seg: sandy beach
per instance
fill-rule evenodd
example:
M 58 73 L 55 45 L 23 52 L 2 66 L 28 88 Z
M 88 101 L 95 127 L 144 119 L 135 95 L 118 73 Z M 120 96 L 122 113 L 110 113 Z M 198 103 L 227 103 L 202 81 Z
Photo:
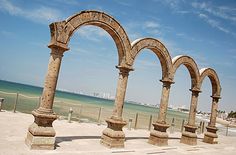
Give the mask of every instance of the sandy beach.
M 29 125 L 33 122 L 33 116 L 29 114 L 19 113 L 20 112 L 14 113 L 5 111 L 0 113 L 0 129 L 1 133 L 0 140 L 0 154 L 25 154 L 29 155 L 34 154 L 79 154 L 86 155 L 95 154 L 99 155 L 120 154 L 134 155 L 141 154 L 202 154 L 234 154 L 236 150 L 236 137 L 234 137 L 219 135 L 218 141 L 219 143 L 214 145 L 208 144 L 202 142 L 203 135 L 198 135 L 198 144 L 195 146 L 191 146 L 179 143 L 179 139 L 181 135 L 179 132 L 177 132 L 170 134 L 169 145 L 164 147 L 160 147 L 151 145 L 147 143 L 147 141 L 149 134 L 149 130 L 130 130 L 124 129 L 126 136 L 125 148 L 119 149 L 111 149 L 107 148 L 100 144 L 100 138 L 102 131 L 106 126 L 102 125 L 98 125 L 94 123 L 82 123 L 74 122 L 70 123 L 66 120 L 56 120 L 53 124 L 56 131 L 56 150 L 29 150 L 24 141 L 26 134 L 27 129 Z

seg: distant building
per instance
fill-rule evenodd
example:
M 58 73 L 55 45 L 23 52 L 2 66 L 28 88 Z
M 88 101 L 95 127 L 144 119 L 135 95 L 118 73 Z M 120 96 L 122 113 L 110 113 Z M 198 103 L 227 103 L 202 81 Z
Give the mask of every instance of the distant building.
M 181 112 L 189 112 L 189 109 L 183 108 L 178 108 L 177 110 Z

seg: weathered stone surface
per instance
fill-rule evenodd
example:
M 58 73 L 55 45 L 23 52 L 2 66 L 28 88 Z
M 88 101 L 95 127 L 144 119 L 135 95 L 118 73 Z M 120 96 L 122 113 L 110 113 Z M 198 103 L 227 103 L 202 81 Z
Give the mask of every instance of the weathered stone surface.
M 54 45 L 62 47 L 68 49 L 69 40 L 74 32 L 75 31 L 80 27 L 84 25 L 92 25 L 97 26 L 103 29 L 109 33 L 113 39 L 117 47 L 118 51 L 119 59 L 119 64 L 117 65 L 121 65 L 121 61 L 124 59 L 130 59 L 131 57 L 131 45 L 128 37 L 125 31 L 121 25 L 114 18 L 107 14 L 103 12 L 95 11 L 89 10 L 91 11 L 83 11 L 79 13 L 72 16 L 65 21 L 57 22 L 50 24 L 51 36 L 51 41 L 49 44 L 50 46 Z
M 216 144 L 219 143 L 215 140 L 219 137 L 218 136 L 216 133 L 218 129 L 215 127 L 208 126 L 206 127 L 207 131 L 204 135 L 203 143 L 204 142 L 212 144 Z
M 180 141 L 182 143 L 190 145 L 197 145 L 197 136 L 196 131 L 197 127 L 195 126 L 185 125 L 184 128 L 185 126 L 185 131 L 183 131 Z
M 199 76 L 200 76 L 198 67 L 196 63 L 191 57 L 184 55 L 179 55 L 181 56 L 177 56 L 172 59 L 172 70 L 170 72 L 170 79 L 173 79 L 176 71 L 180 66 L 181 65 L 185 65 L 188 70 L 191 76 L 191 86 L 192 84 L 191 88 L 196 88 L 198 85 L 199 80 Z
M 36 149 L 51 150 L 55 149 L 55 137 L 41 136 L 36 136 L 32 135 L 29 131 L 27 134 L 26 140 L 25 138 L 25 142 L 30 149 Z
M 26 142 L 29 147 L 33 149 L 54 149 L 55 137 L 55 131 L 53 128 L 52 124 L 55 119 L 57 119 L 57 115 L 55 113 L 54 114 L 52 109 L 57 81 L 60 68 L 61 62 L 62 57 L 65 50 L 64 48 L 57 47 L 53 46 L 51 50 L 51 55 L 49 61 L 48 70 L 45 82 L 43 93 L 41 98 L 40 107 L 36 110 L 32 111 L 32 115 L 34 116 L 34 122 L 33 124 L 29 126 L 27 135 Z
M 101 144 L 102 144 L 110 148 L 117 148 L 124 147 L 125 135 L 122 129 L 127 123 L 124 121 L 120 121 L 112 119 L 107 119 L 106 121 L 108 125 L 108 126 L 103 132 L 101 138 Z
M 122 115 L 124 103 L 126 91 L 128 79 L 129 72 L 133 69 L 132 68 L 128 68 L 120 66 L 118 66 L 116 67 L 120 70 L 119 75 L 118 82 L 117 86 L 116 93 L 115 103 L 112 115 L 112 118 L 116 120 L 122 120 Z
M 154 123 L 153 122 L 154 130 L 151 131 L 150 134 L 149 138 L 148 143 L 159 146 L 164 146 L 168 145 L 168 135 L 166 131 L 169 126 L 170 125 L 165 124 L 157 123 L 158 122 Z

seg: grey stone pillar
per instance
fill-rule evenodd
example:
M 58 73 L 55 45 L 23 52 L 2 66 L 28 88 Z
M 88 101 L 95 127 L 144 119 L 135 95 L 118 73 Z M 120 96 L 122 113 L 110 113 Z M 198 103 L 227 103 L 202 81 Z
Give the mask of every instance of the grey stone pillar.
M 61 62 L 63 55 L 63 54 L 67 49 L 62 48 L 57 46 L 50 46 L 51 50 L 50 58 L 49 60 L 48 69 L 46 77 L 43 91 L 41 100 L 40 105 L 38 109 L 32 111 L 32 113 L 35 119 L 33 125 L 29 126 L 27 136 L 25 141 L 28 146 L 32 149 L 54 149 L 55 145 L 55 131 L 53 128 L 52 124 L 55 119 L 57 119 L 57 115 L 52 110 L 55 93 L 58 78 Z
M 217 112 L 218 106 L 218 102 L 220 98 L 220 96 L 211 96 L 212 98 L 212 105 L 211 112 L 210 121 L 207 127 L 206 126 L 207 131 L 204 135 L 203 143 L 204 142 L 212 144 L 217 144 L 218 142 L 214 139 L 218 138 L 218 135 L 216 133 L 218 129 L 217 129 L 215 125 L 216 123 Z
M 164 80 L 160 80 L 163 84 L 162 90 L 162 94 L 160 103 L 158 119 L 157 122 L 153 123 L 154 128 L 155 129 L 151 131 L 150 134 L 149 138 L 148 143 L 155 145 L 161 146 L 168 145 L 168 135 L 166 131 L 169 126 L 166 122 L 166 116 L 168 105 L 169 95 L 170 91 L 170 87 L 173 82 L 172 81 Z
M 119 75 L 119 77 L 117 86 L 115 102 L 113 112 L 111 118 L 107 119 L 106 121 L 108 125 L 106 129 L 103 132 L 101 138 L 101 144 L 103 144 L 111 148 L 114 147 L 112 148 L 124 147 L 125 135 L 122 129 L 126 124 L 126 123 L 122 118 L 123 107 L 124 103 L 126 90 L 129 72 L 129 71 L 133 70 L 133 69 L 125 67 L 119 66 L 116 67 L 120 70 Z
M 188 121 L 187 125 L 183 126 L 185 127 L 185 131 L 183 131 L 182 136 L 180 142 L 183 143 L 190 145 L 196 145 L 197 143 L 197 136 L 196 132 L 197 126 L 195 125 L 195 121 L 197 109 L 197 105 L 199 93 L 202 92 L 198 89 L 190 89 L 190 91 L 192 91 L 191 103 L 190 108 Z

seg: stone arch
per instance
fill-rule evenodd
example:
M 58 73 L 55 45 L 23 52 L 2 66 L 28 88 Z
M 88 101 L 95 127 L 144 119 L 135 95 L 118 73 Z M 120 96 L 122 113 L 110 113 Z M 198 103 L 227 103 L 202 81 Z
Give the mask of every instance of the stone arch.
M 199 87 L 200 88 L 201 88 L 203 81 L 206 78 L 204 77 L 209 77 L 210 81 L 211 81 L 212 89 L 212 96 L 220 96 L 221 90 L 220 81 L 217 74 L 214 69 L 210 68 L 202 68 L 200 71 Z
M 191 86 L 192 90 L 194 88 L 199 90 L 198 85 L 199 80 L 199 76 L 200 76 L 198 67 L 196 63 L 191 57 L 185 55 L 181 55 L 174 57 L 172 60 L 172 69 L 170 73 L 170 77 L 173 81 L 175 73 L 179 66 L 183 64 L 188 70 L 190 74 L 191 80 Z
M 60 47 L 69 50 L 68 45 L 71 37 L 76 30 L 80 27 L 86 25 L 90 25 L 97 26 L 103 29 L 107 32 L 108 32 L 115 42 L 116 46 L 118 50 L 118 65 L 126 65 L 126 60 L 130 59 L 130 51 L 131 47 L 129 39 L 125 31 L 121 25 L 114 18 L 107 14 L 103 12 L 95 11 L 83 11 L 81 12 L 76 14 L 63 21 L 57 22 L 50 24 L 51 38 L 51 40 L 49 44 L 49 47 L 58 46 Z
M 134 62 L 136 57 L 141 51 L 141 50 L 146 48 L 149 49 L 154 52 L 159 59 L 162 67 L 162 79 L 168 79 L 169 73 L 169 71 L 171 67 L 171 57 L 167 49 L 159 40 L 152 38 L 142 38 L 136 40 L 131 43 L 131 58 L 129 64 L 133 65 Z

